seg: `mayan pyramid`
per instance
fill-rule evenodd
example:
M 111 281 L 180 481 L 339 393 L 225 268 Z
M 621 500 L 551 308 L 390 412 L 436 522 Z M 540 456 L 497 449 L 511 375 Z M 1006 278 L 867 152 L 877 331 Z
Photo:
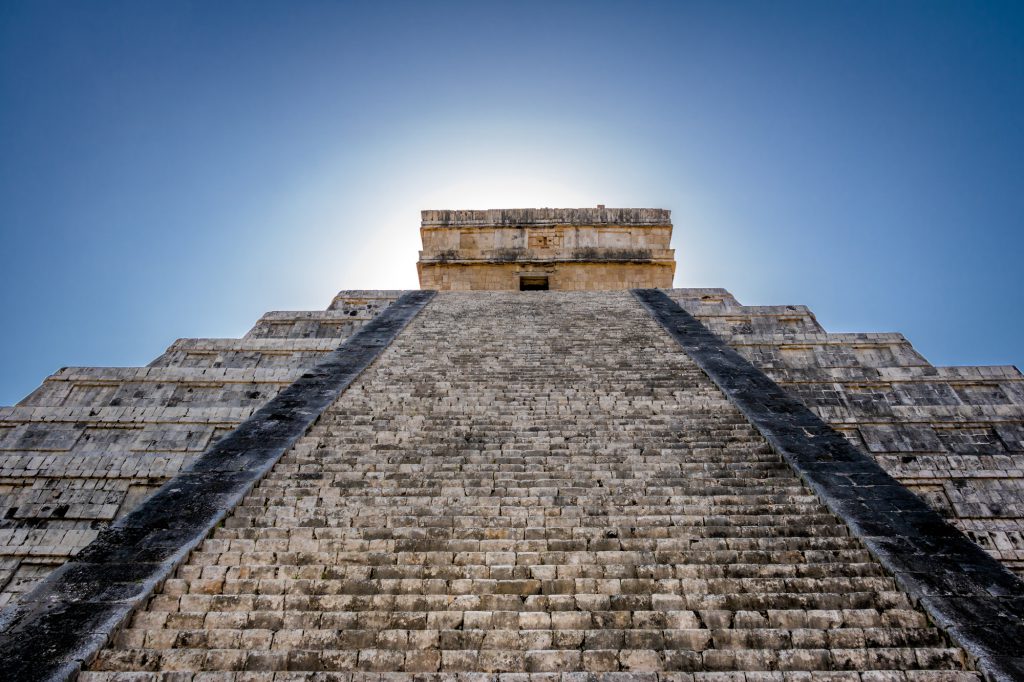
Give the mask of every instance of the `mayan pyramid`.
M 1024 679 L 1024 426 L 1024 378 L 1015 367 L 933 367 L 898 333 L 827 333 L 804 305 L 743 306 L 724 289 L 674 289 L 669 210 L 600 208 L 422 212 L 419 291 L 342 291 L 324 311 L 269 312 L 241 339 L 179 339 L 145 368 L 63 367 L 16 406 L 0 408 L 0 678 L 22 680 L 257 682 L 313 680 L 348 682 L 913 682 Z

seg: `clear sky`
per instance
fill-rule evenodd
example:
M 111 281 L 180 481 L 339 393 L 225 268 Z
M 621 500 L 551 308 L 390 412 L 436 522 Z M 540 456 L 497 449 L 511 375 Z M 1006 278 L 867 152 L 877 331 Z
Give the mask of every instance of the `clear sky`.
M 808 304 L 830 331 L 902 331 L 935 364 L 1024 364 L 1024 185 L 1024 3 L 947 2 L 414 2 L 68 2 L 0 1 L 0 289 L 4 326 L 0 339 L 0 404 L 13 404 L 62 365 L 145 365 L 177 337 L 240 336 L 267 309 L 323 309 L 342 288 L 415 288 L 419 209 L 575 206 L 661 207 L 673 210 L 678 286 L 722 286 L 748 304 Z

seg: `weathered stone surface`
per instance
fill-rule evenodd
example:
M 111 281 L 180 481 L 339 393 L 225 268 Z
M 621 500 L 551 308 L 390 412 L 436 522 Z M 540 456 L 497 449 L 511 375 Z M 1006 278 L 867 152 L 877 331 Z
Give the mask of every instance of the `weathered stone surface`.
M 172 479 L 140 506 L 99 535 L 78 556 L 56 570 L 13 608 L 6 609 L 0 619 L 0 669 L 15 679 L 64 679 L 88 662 L 117 627 L 223 518 L 323 412 L 383 350 L 433 296 L 432 292 L 411 292 L 402 296 L 377 317 L 197 459 L 188 470 Z
M 606 208 L 602 206 L 595 208 L 579 208 L 575 209 L 553 208 L 500 209 L 478 210 L 421 210 L 421 225 L 428 227 L 483 227 L 528 225 L 611 226 L 662 226 L 671 224 L 671 212 L 665 209 L 621 208 Z
M 553 290 L 617 290 L 640 286 L 671 287 L 675 266 L 674 253 L 670 247 L 672 227 L 669 211 L 657 209 L 524 209 L 477 211 L 423 211 L 421 227 L 423 246 L 417 266 L 422 288 L 445 290 L 518 290 L 529 284 Z
M 715 386 L 627 293 L 441 293 L 336 402 L 134 618 L 82 679 L 97 682 L 134 674 L 215 671 L 232 680 L 259 673 L 307 678 L 319 670 L 349 680 L 384 674 L 388 680 L 439 679 L 574 680 L 737 679 L 977 679 L 963 656 L 911 601 Z M 618 677 L 583 677 L 605 671 Z
M 932 367 L 901 334 L 826 334 L 805 306 L 742 306 L 724 289 L 679 289 L 665 292 L 732 347 L 875 460 L 992 555 L 1019 573 L 1024 567 L 1024 376 L 1016 367 Z
M 109 523 L 124 516 L 199 455 L 394 301 L 401 291 L 342 291 L 335 298 L 328 311 L 267 313 L 243 339 L 180 339 L 147 368 L 72 367 L 59 370 L 15 407 L 0 408 L 0 607 L 16 600 L 55 568 L 86 546 Z
M 975 658 L 977 667 L 994 679 L 1013 679 L 1013 672 L 1024 664 L 1019 647 L 1024 638 L 1024 583 L 954 528 L 878 465 L 716 336 L 660 290 L 635 290 L 633 294 L 719 387 L 816 493 L 854 532 L 907 591 Z

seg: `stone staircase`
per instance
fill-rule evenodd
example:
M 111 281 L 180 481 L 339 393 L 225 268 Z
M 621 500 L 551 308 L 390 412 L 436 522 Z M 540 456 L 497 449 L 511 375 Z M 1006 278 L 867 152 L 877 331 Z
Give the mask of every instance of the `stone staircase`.
M 964 658 L 909 600 L 839 520 L 824 508 L 732 405 L 627 293 L 441 293 L 316 424 L 96 660 L 81 680 L 292 680 L 320 670 L 323 679 L 430 679 L 421 673 L 534 673 L 537 680 L 582 671 L 635 679 L 725 680 L 974 680 Z

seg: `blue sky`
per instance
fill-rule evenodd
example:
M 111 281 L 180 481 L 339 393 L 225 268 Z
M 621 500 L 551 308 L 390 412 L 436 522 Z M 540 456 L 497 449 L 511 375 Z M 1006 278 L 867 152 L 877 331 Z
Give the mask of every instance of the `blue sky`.
M 241 336 L 265 310 L 322 309 L 341 288 L 415 288 L 419 209 L 605 205 L 670 208 L 674 213 L 678 286 L 722 286 L 748 304 L 808 304 L 831 331 L 901 331 L 935 364 L 1023 364 L 1024 248 L 1024 4 L 970 2 L 588 2 L 582 3 L 68 2 L 6 0 L 0 6 L 0 290 L 6 328 L 0 336 L 0 404 L 14 403 L 62 365 L 145 365 L 177 337 Z

